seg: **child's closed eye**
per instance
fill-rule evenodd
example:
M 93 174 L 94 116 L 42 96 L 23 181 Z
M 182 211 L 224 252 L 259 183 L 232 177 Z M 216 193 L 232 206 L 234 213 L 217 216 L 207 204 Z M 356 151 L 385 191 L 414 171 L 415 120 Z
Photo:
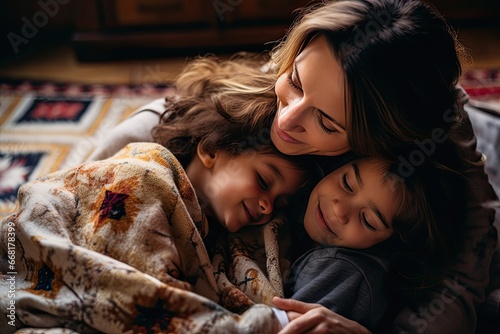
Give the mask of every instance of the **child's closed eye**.
M 362 212 L 361 215 L 361 219 L 363 223 L 368 229 L 373 231 L 377 229 L 371 225 L 368 221 L 366 217 L 366 216 L 365 212 Z
M 352 188 L 349 184 L 347 178 L 347 174 L 345 174 L 342 176 L 342 180 L 343 188 L 350 193 L 353 193 L 353 189 Z
M 270 189 L 270 187 L 267 181 L 259 174 L 257 174 L 258 183 L 261 188 L 266 191 Z

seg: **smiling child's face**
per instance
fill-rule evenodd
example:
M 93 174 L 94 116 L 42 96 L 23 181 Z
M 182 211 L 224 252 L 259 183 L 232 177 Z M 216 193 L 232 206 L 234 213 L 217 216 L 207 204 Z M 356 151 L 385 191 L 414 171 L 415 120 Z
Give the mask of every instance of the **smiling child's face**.
M 232 156 L 223 152 L 218 152 L 212 155 L 205 155 L 201 157 L 204 167 L 198 174 L 193 184 L 200 195 L 204 197 L 208 204 L 204 210 L 207 215 L 216 218 L 229 232 L 234 232 L 247 225 L 257 225 L 269 222 L 275 209 L 286 206 L 289 198 L 304 185 L 305 171 L 297 169 L 292 163 L 272 154 L 256 153 L 243 154 Z
M 373 158 L 363 158 L 344 165 L 326 176 L 318 183 L 311 193 L 304 219 L 304 225 L 307 232 L 312 239 L 319 244 L 345 247 L 356 249 L 368 248 L 389 238 L 393 234 L 392 221 L 395 214 L 397 201 L 391 184 L 398 181 L 384 179 L 385 174 L 379 161 Z

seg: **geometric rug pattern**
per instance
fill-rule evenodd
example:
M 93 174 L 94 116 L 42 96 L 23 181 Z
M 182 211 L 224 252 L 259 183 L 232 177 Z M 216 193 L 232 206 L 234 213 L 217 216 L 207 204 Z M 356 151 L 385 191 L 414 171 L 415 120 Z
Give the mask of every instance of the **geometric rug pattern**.
M 500 113 L 500 69 L 491 69 L 487 70 L 481 69 L 482 70 L 477 69 L 465 72 L 461 79 L 461 85 L 472 99 L 476 101 L 481 102 L 489 106 L 492 111 Z
M 17 191 L 23 183 L 55 171 L 77 165 L 84 161 L 109 130 L 127 117 L 138 108 L 154 99 L 165 96 L 172 89 L 171 85 L 142 85 L 138 86 L 120 85 L 85 85 L 16 80 L 0 79 L 0 219 L 14 210 Z

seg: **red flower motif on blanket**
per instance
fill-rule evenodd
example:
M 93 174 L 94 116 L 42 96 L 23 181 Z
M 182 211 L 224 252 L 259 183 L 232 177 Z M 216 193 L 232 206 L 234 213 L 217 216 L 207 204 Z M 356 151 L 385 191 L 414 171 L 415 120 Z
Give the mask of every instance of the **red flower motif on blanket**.
M 129 196 L 126 194 L 117 193 L 107 190 L 106 191 L 105 197 L 102 204 L 100 208 L 102 211 L 100 215 L 100 220 L 108 218 L 119 220 L 126 215 L 125 208 L 125 201 Z

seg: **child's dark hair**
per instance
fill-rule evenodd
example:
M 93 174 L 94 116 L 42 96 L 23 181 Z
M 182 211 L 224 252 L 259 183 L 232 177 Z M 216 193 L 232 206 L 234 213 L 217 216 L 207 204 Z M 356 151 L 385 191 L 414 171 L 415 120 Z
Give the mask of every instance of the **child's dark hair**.
M 440 283 L 444 277 L 445 272 L 455 259 L 456 255 L 463 247 L 463 232 L 466 208 L 466 178 L 461 174 L 448 169 L 438 168 L 431 162 L 425 162 L 415 168 L 412 173 L 401 175 L 401 164 L 381 160 L 380 166 L 396 197 L 396 203 L 397 210 L 392 221 L 394 232 L 393 236 L 386 241 L 373 247 L 373 250 L 388 252 L 392 255 L 394 270 L 394 278 L 398 285 L 397 290 L 411 300 L 418 298 L 418 290 Z

